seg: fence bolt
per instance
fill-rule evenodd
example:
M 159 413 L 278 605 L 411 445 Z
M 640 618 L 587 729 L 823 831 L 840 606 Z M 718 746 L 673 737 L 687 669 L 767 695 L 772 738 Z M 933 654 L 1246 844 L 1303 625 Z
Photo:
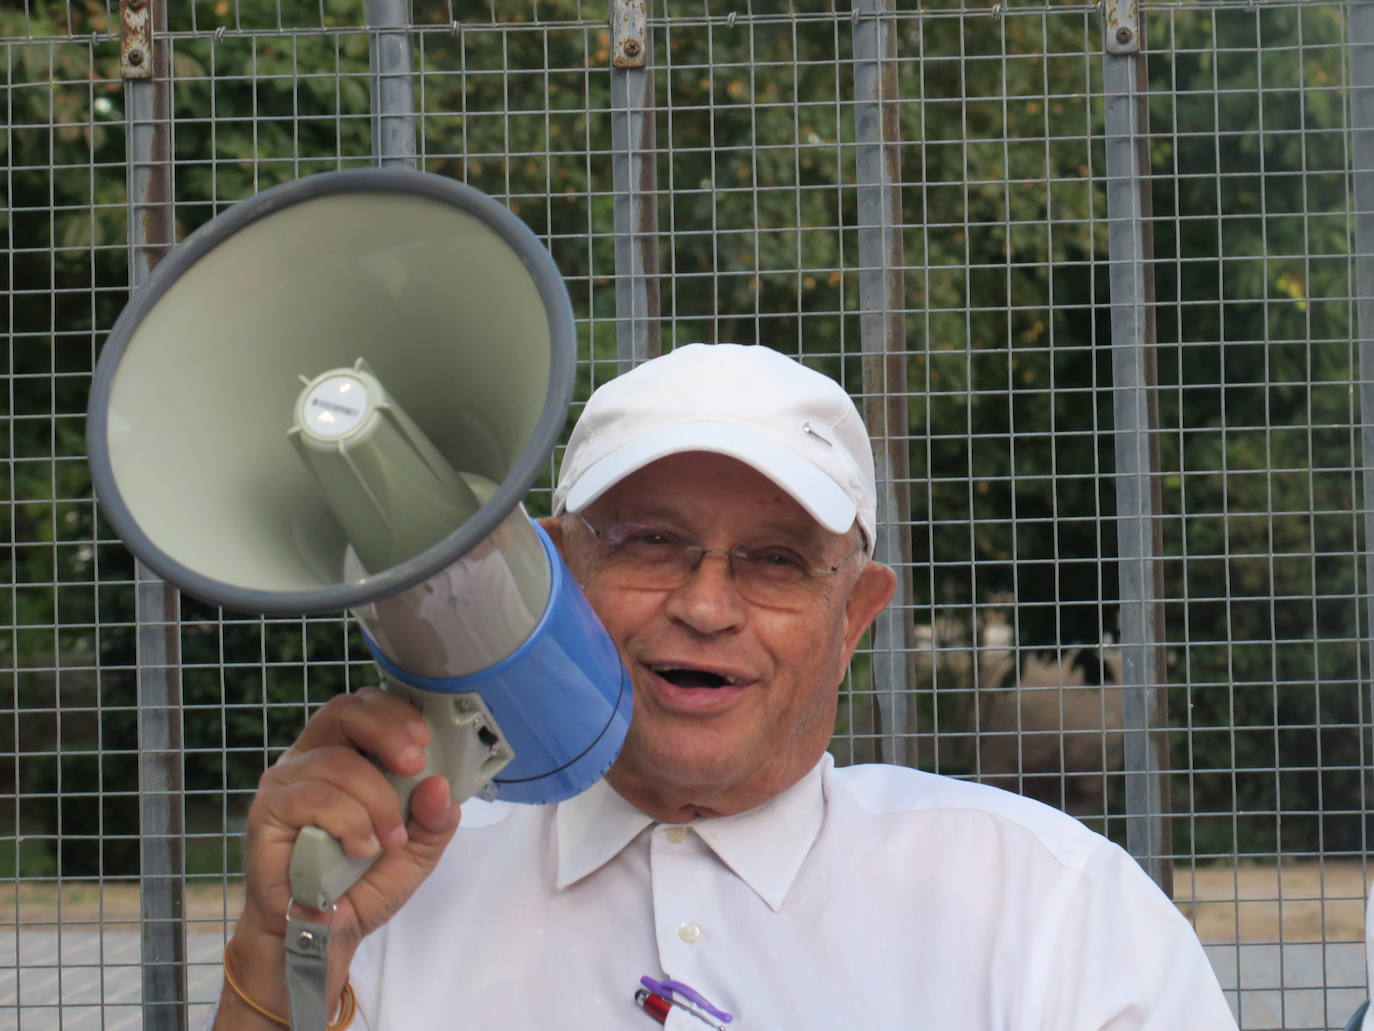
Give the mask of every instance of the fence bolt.
M 153 42 L 153 19 L 147 0 L 120 0 L 120 64 L 122 77 L 126 79 L 146 79 L 153 76 L 151 53 Z
M 1104 44 L 1108 53 L 1123 54 L 1134 53 L 1138 51 L 1141 33 L 1139 6 L 1139 0 L 1104 0 L 1101 11 L 1104 22 Z
M 641 68 L 645 66 L 645 54 L 647 43 L 647 0 L 612 0 L 610 7 L 610 23 L 612 42 L 612 66 L 618 68 Z

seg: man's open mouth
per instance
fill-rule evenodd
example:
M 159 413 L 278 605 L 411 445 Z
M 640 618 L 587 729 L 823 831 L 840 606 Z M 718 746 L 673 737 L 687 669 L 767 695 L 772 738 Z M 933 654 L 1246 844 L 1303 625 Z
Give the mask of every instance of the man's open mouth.
M 679 688 L 718 688 L 726 686 L 735 686 L 740 683 L 739 679 L 707 670 L 686 667 L 650 665 L 651 671 Z

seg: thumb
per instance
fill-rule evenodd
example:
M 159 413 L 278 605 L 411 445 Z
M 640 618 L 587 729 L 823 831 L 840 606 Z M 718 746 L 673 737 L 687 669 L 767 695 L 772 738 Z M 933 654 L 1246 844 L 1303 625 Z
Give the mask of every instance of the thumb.
M 428 778 L 415 787 L 410 798 L 412 828 L 408 828 L 414 841 L 417 831 L 424 832 L 419 835 L 423 840 L 432 837 L 443 847 L 452 836 L 458 824 L 461 809 L 452 798 L 447 781 L 442 777 L 437 775 Z
M 442 776 L 435 775 L 428 778 L 415 787 L 410 797 L 411 818 L 405 829 L 404 843 L 391 841 L 367 873 L 349 890 L 348 897 L 356 914 L 361 936 L 371 933 L 391 918 L 419 887 L 434 869 L 457 829 L 461 814 L 459 805 L 452 799 L 447 782 Z

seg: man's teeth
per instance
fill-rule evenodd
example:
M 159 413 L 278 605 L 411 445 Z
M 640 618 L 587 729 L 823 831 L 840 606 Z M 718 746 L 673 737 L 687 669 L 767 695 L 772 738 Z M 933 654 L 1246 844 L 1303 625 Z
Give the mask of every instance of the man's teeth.
M 676 686 L 691 688 L 716 688 L 724 686 L 736 686 L 741 682 L 739 678 L 701 669 L 663 665 L 651 665 L 650 670 Z

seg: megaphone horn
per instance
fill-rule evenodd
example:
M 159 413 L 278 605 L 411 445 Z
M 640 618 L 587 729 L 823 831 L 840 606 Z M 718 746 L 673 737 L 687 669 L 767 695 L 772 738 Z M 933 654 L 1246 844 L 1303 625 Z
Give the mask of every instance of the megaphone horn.
M 463 184 L 403 168 L 328 172 L 271 189 L 228 210 L 192 234 L 161 263 L 118 318 L 96 366 L 88 415 L 89 454 L 95 491 L 112 526 L 139 560 L 190 595 L 230 609 L 279 616 L 352 609 L 390 689 L 408 696 L 430 721 L 434 739 L 424 775 L 395 783 L 404 800 L 419 778 L 443 772 L 459 800 L 471 794 L 536 804 L 571 797 L 599 778 L 616 758 L 628 727 L 632 689 L 617 652 L 542 530 L 527 518 L 520 503 L 548 461 L 563 425 L 575 375 L 575 330 L 568 295 L 551 257 L 527 226 L 494 200 Z M 306 828 L 292 860 L 292 890 L 296 900 L 325 909 L 365 870 L 321 831 Z

